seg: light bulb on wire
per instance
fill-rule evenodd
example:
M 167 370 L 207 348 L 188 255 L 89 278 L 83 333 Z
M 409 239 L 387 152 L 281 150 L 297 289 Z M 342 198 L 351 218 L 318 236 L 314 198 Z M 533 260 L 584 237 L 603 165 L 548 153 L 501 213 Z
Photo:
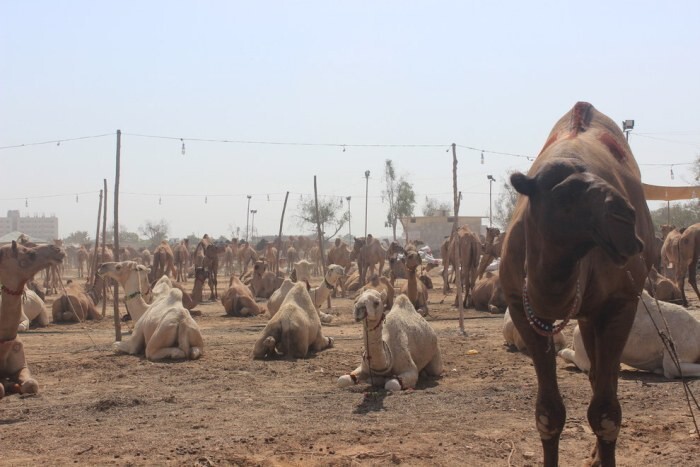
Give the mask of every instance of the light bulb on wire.
M 181 154 L 184 156 L 186 152 L 185 143 L 183 139 L 181 138 L 182 145 L 181 150 Z
M 673 170 L 673 166 L 671 166 L 670 172 L 670 176 L 673 181 L 675 179 Z
M 484 163 L 484 153 L 485 152 L 481 151 L 481 165 L 485 164 Z

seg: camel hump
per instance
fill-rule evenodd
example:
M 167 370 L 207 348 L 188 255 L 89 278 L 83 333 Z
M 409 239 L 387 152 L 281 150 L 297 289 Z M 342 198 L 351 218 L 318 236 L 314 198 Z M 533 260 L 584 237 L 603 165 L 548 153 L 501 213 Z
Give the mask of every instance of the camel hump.
M 401 309 L 413 308 L 415 310 L 409 298 L 404 294 L 402 294 L 394 300 L 394 304 L 392 309 L 400 308 Z
M 589 128 L 591 121 L 594 107 L 589 102 L 577 102 L 571 111 L 571 117 L 569 125 L 569 130 L 574 136 L 585 131 Z

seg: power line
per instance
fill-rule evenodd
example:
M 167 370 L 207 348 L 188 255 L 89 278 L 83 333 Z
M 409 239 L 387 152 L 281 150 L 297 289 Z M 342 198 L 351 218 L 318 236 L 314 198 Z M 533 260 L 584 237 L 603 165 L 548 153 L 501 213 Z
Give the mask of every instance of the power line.
M 46 141 L 29 143 L 17 144 L 19 145 L 0 146 L 0 150 L 33 146 L 51 144 L 55 144 L 59 146 L 61 143 L 82 140 L 100 138 L 108 136 L 113 136 L 113 133 L 107 133 L 105 134 L 68 138 L 58 139 Z

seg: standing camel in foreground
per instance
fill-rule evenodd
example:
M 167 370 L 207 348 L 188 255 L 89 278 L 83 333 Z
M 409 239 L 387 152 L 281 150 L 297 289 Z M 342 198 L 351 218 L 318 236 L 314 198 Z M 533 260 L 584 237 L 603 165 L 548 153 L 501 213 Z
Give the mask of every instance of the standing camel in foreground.
M 22 314 L 22 296 L 25 284 L 38 272 L 43 269 L 61 263 L 66 254 L 60 248 L 54 245 L 45 245 L 28 248 L 18 244 L 14 240 L 11 245 L 7 245 L 0 248 L 0 277 L 2 302 L 0 306 L 0 381 L 9 380 L 8 390 L 24 394 L 29 393 L 34 394 L 38 392 L 38 382 L 32 378 L 26 362 L 23 344 L 17 336 Z M 4 381 L 0 386 L 0 398 L 4 397 L 6 390 Z
M 504 244 L 500 276 L 512 319 L 532 356 L 538 383 L 535 417 L 543 448 L 545 466 L 558 466 L 559 439 L 565 425 L 566 411 L 557 383 L 555 358 L 556 352 L 551 338 L 560 332 L 569 319 L 578 319 L 582 337 L 591 360 L 589 378 L 593 393 L 588 409 L 588 421 L 598 440 L 590 460 L 593 465 L 615 466 L 615 448 L 622 421 L 621 407 L 617 397 L 617 382 L 621 355 L 634 319 L 638 298 L 648 271 L 654 261 L 653 245 L 654 229 L 643 193 L 639 168 L 622 133 L 613 121 L 587 103 L 580 102 L 557 122 L 541 152 L 526 175 L 514 172 L 510 182 L 520 194 Z

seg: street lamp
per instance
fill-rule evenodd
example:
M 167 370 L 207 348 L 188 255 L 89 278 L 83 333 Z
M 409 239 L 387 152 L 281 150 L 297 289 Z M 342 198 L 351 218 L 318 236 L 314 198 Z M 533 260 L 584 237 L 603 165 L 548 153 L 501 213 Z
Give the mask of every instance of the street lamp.
M 252 215 L 251 228 L 251 240 L 254 240 L 254 221 L 255 215 L 257 212 L 257 210 L 253 209 L 249 211 Z
M 249 235 L 249 221 L 250 205 L 250 201 L 252 197 L 251 195 L 247 195 L 248 202 L 247 207 L 247 211 L 246 230 L 246 242 L 248 241 Z
M 346 199 L 348 203 L 348 218 L 349 234 L 350 238 L 352 236 L 351 231 L 351 210 L 350 208 L 351 196 L 347 196 Z
M 487 175 L 487 179 L 489 180 L 489 227 L 492 227 L 492 184 L 495 180 L 495 178 L 491 175 Z
M 367 236 L 367 223 L 368 203 L 368 180 L 370 175 L 370 171 L 366 169 L 365 173 L 366 181 L 366 196 L 365 217 L 365 226 L 364 233 L 365 239 Z
M 626 138 L 627 142 L 629 138 L 629 133 L 634 127 L 635 121 L 633 120 L 624 120 L 622 123 L 623 132 L 625 133 Z

